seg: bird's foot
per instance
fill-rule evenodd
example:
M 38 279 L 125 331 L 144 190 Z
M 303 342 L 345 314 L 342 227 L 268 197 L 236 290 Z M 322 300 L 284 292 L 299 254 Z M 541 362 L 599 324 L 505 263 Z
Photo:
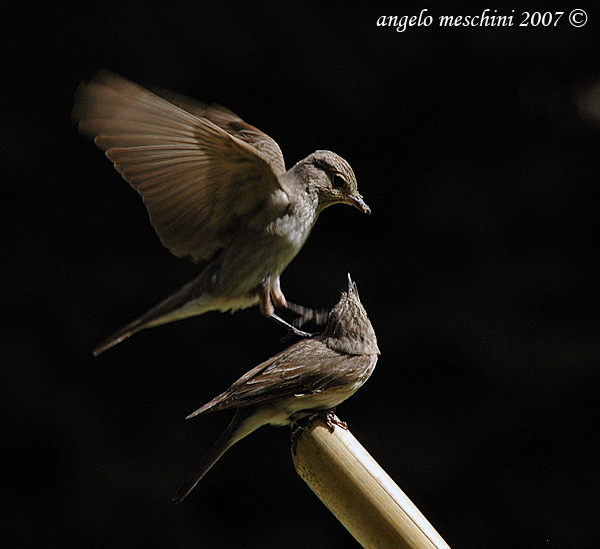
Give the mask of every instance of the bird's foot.
M 275 314 L 272 314 L 268 317 L 287 329 L 287 334 L 280 341 L 284 342 L 288 339 L 294 335 L 304 338 L 312 337 L 317 334 L 311 333 L 301 330 L 295 326 L 287 322 L 283 319 Z
M 319 334 L 306 332 L 295 327 L 296 326 L 289 325 L 287 333 L 282 337 L 280 338 L 280 342 L 283 343 L 290 339 L 292 336 L 296 335 L 303 338 L 311 338 Z
M 309 308 L 289 302 L 286 302 L 285 308 L 291 311 L 297 315 L 293 320 L 292 323 L 295 327 L 299 328 L 308 322 L 312 321 L 319 325 L 325 325 L 328 320 L 329 312 L 324 309 L 315 309 Z
M 330 432 L 333 433 L 335 429 L 335 425 L 345 430 L 348 430 L 348 426 L 347 423 L 338 418 L 335 412 L 335 408 L 328 410 L 320 411 L 316 413 L 311 416 L 309 422 L 311 423 L 316 420 L 321 419 L 325 422 Z

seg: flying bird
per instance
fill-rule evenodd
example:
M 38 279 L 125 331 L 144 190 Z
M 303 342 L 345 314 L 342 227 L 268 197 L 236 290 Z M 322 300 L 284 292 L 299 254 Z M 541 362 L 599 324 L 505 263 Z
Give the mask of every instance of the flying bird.
M 286 171 L 282 152 L 274 140 L 224 107 L 204 104 L 169 91 L 153 93 L 114 73 L 101 70 L 91 82 L 82 82 L 78 88 L 72 117 L 82 134 L 92 138 L 127 182 L 141 195 L 153 226 L 162 243 L 177 257 L 188 257 L 202 268 L 197 277 L 135 320 L 116 332 L 94 349 L 96 356 L 140 330 L 214 310 L 232 312 L 258 304 L 262 314 L 300 335 L 309 335 L 275 315 L 275 306 L 290 310 L 303 319 L 324 323 L 325 318 L 317 312 L 288 302 L 280 288 L 280 275 L 304 245 L 319 215 L 325 208 L 338 203 L 351 205 L 366 213 L 371 213 L 358 191 L 355 175 L 349 164 L 334 152 L 318 150 Z
M 245 374 L 223 393 L 189 415 L 187 419 L 206 413 L 229 409 L 236 410 L 231 422 L 198 466 L 173 497 L 176 503 L 181 502 L 228 449 L 234 444 L 260 427 L 268 424 L 276 426 L 291 424 L 302 418 L 321 411 L 331 410 L 351 396 L 363 385 L 373 372 L 379 353 L 376 336 L 366 312 L 360 301 L 356 285 L 348 274 L 348 286 L 337 305 L 330 312 L 328 322 L 322 334 L 298 342 Z

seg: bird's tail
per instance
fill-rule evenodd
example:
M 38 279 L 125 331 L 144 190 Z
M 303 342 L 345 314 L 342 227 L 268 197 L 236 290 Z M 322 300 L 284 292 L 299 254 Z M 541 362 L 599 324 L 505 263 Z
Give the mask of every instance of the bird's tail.
M 213 309 L 210 296 L 205 290 L 206 286 L 202 278 L 206 275 L 202 274 L 187 284 L 136 319 L 123 327 L 104 340 L 93 349 L 93 355 L 97 356 L 134 334 L 144 329 L 164 324 L 192 316 L 198 315 Z
M 196 468 L 173 496 L 172 501 L 176 503 L 181 503 L 205 475 L 230 447 L 262 425 L 262 422 L 253 421 L 253 412 L 246 408 L 239 408 L 232 419 L 228 426 Z
M 125 326 L 104 340 L 93 349 L 92 352 L 95 358 L 96 357 L 107 350 L 146 327 L 138 318 L 136 320 Z

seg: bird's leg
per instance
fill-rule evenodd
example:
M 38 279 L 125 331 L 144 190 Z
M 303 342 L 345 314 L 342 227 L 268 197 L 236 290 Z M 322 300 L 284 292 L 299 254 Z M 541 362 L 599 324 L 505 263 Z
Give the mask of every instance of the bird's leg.
M 270 288 L 270 280 L 268 279 L 259 287 L 259 305 L 261 313 L 266 317 L 285 327 L 288 331 L 288 335 L 286 338 L 293 334 L 302 337 L 312 337 L 313 334 L 303 331 L 290 324 L 275 314 L 273 302 L 271 300 L 271 296 L 272 292 Z M 279 292 L 283 298 L 280 288 Z
M 272 299 L 276 306 L 290 310 L 298 316 L 292 321 L 294 327 L 299 328 L 307 322 L 312 321 L 319 325 L 323 325 L 327 323 L 328 319 L 328 311 L 321 309 L 320 310 L 309 308 L 289 302 L 285 298 L 280 286 L 280 279 L 278 275 L 271 283 L 270 291 Z

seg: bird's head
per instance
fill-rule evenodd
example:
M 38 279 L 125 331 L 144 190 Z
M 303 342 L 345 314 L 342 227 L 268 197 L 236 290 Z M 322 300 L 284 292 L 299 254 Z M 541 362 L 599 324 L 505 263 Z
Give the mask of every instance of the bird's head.
M 316 190 L 318 201 L 318 209 L 321 211 L 331 205 L 341 203 L 351 205 L 365 213 L 370 214 L 371 210 L 364 201 L 357 188 L 356 177 L 348 162 L 333 152 L 322 150 L 318 150 L 310 155 L 298 165 L 308 177 L 309 186 Z
M 347 291 L 343 292 L 339 301 L 329 314 L 328 323 L 322 335 L 323 340 L 328 347 L 343 353 L 357 355 L 364 355 L 379 354 L 375 332 L 359 297 L 357 287 L 348 273 L 348 284 Z

